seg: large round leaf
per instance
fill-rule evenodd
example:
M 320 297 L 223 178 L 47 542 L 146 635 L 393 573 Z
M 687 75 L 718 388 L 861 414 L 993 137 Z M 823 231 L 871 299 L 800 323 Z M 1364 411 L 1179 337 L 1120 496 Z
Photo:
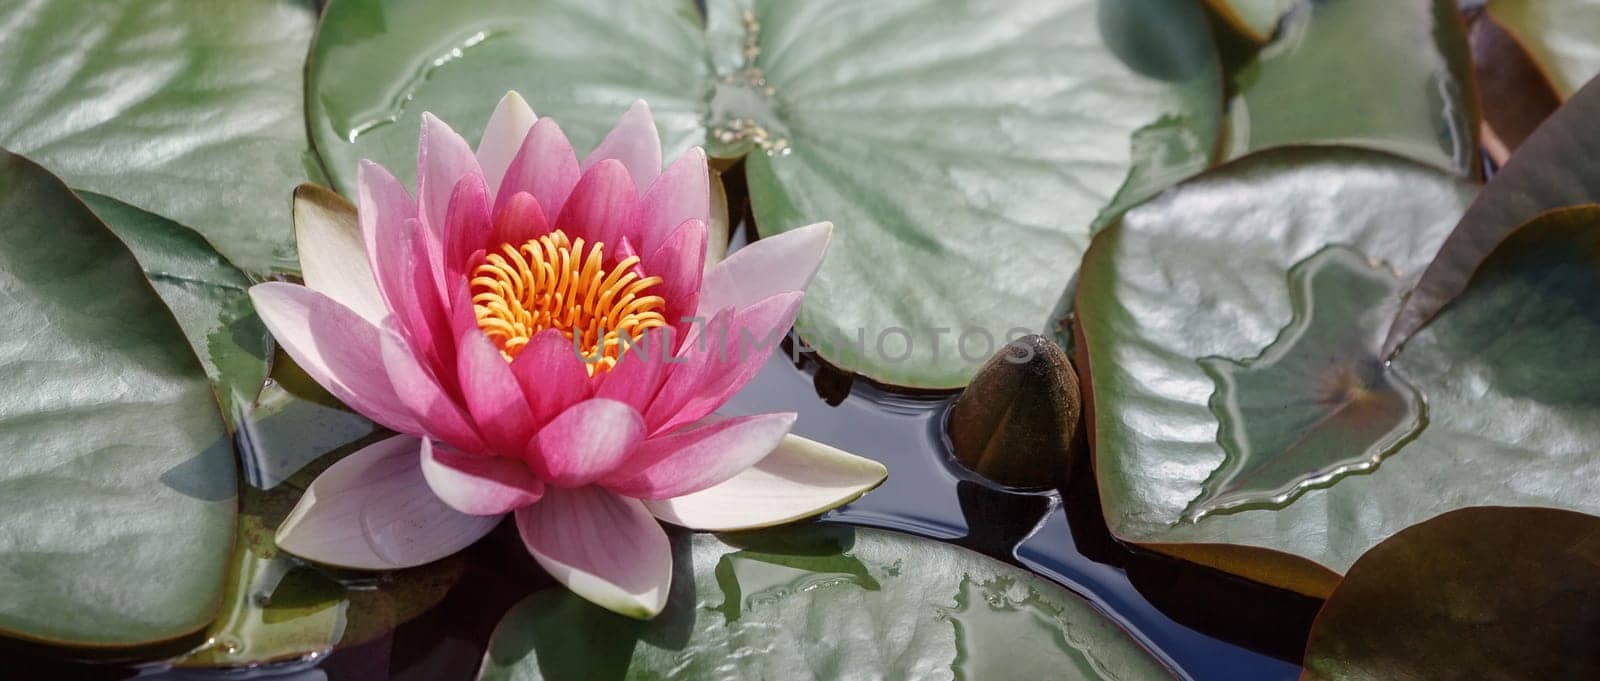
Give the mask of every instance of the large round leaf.
M 1295 163 L 1281 156 L 1255 159 L 1190 184 L 1132 213 L 1090 251 L 1079 299 L 1094 388 L 1096 459 L 1108 522 L 1117 536 L 1320 596 L 1363 552 L 1407 526 L 1456 508 L 1488 504 L 1548 506 L 1600 512 L 1600 393 L 1591 389 L 1600 366 L 1578 348 L 1600 347 L 1600 208 L 1556 212 L 1517 231 L 1479 267 L 1468 288 L 1388 362 L 1381 343 L 1399 296 L 1440 242 L 1470 189 L 1393 162 L 1331 160 Z M 1319 261 L 1329 244 L 1354 256 L 1331 270 Z M 1213 370 L 1217 361 L 1236 367 L 1231 379 Z
M 797 680 L 827 678 L 1138 680 L 1173 678 L 1169 672 L 1129 636 L 1087 602 L 1027 572 L 948 545 L 885 531 L 817 525 L 738 535 L 680 535 L 674 539 L 676 573 L 667 611 L 647 624 L 614 615 L 560 589 L 537 593 L 512 610 L 494 633 L 479 679 L 490 680 L 669 678 Z
M 767 236 L 822 219 L 835 222 L 834 241 L 808 296 L 797 326 L 830 362 L 883 381 L 924 388 L 960 387 L 986 357 L 963 357 L 956 343 L 964 332 L 1000 339 L 1017 329 L 1044 330 L 1103 209 L 1130 206 L 1206 166 L 1217 143 L 1221 107 L 1219 64 L 1201 7 L 1187 0 L 938 3 L 928 0 L 794 2 L 713 0 L 703 25 L 691 2 L 618 2 L 600 9 L 576 0 L 481 3 L 468 8 L 411 0 L 334 0 L 319 33 L 311 65 L 310 128 L 339 189 L 350 191 L 358 158 L 372 157 L 405 177 L 412 173 L 418 117 L 430 109 L 474 139 L 501 93 L 517 88 L 540 113 L 556 117 L 581 151 L 591 148 L 634 97 L 652 102 L 669 156 L 693 144 L 706 144 L 716 156 L 744 155 L 758 231 Z
M 0 5 L 0 92 L 0 145 L 31 156 L 77 188 L 97 192 L 173 219 L 200 232 L 237 265 L 254 273 L 296 268 L 287 208 L 289 191 L 315 170 L 302 120 L 302 68 L 316 16 L 308 0 L 120 0 L 116 2 L 10 2 Z
M 80 192 L 80 197 L 133 252 L 158 294 L 173 312 L 209 376 L 230 425 L 237 421 L 260 391 L 266 376 L 270 346 L 269 333 L 248 300 L 247 291 L 251 280 L 225 260 L 197 233 L 173 222 L 102 195 Z
M 1419 427 L 1418 414 L 1395 414 L 1417 400 L 1407 381 L 1373 374 L 1383 337 L 1405 282 L 1413 281 L 1459 217 L 1475 187 L 1433 170 L 1382 154 L 1349 150 L 1290 149 L 1254 155 L 1197 178 L 1126 215 L 1121 223 L 1101 233 L 1084 261 L 1077 303 L 1092 389 L 1094 458 L 1107 522 L 1115 535 L 1309 593 L 1326 592 L 1333 575 L 1395 528 L 1395 512 L 1378 512 L 1368 487 L 1396 463 L 1385 460 L 1376 475 L 1347 477 L 1320 491 L 1335 476 L 1366 468 Z M 1268 570 L 1262 552 L 1212 551 L 1213 544 L 1253 546 L 1307 559 Z M 1399 499 L 1403 506 L 1440 496 L 1431 489 L 1419 499 Z
M 175 319 L 154 292 L 131 253 L 68 188 L 37 165 L 9 153 L 0 153 L 0 214 L 8 217 L 0 238 L 0 363 L 0 459 L 0 632 L 27 639 L 81 646 L 131 646 L 173 639 L 199 630 L 215 615 L 233 534 L 236 474 L 231 446 L 206 376 Z
M 1593 642 L 1600 623 L 1600 517 L 1554 509 L 1490 507 L 1453 511 L 1400 532 L 1358 559 L 1318 616 L 1307 646 L 1305 681 L 1386 681 L 1412 679 L 1476 681 L 1484 679 L 1600 679 L 1600 651 Z
M 1600 73 L 1600 0 L 1490 0 L 1487 4 L 1488 14 L 1507 28 L 1532 54 L 1545 74 L 1561 96 L 1568 97 Z
M 1396 153 L 1468 177 L 1478 173 L 1478 99 L 1472 75 L 1470 51 L 1455 0 L 1329 0 L 1316 2 L 1302 1 L 1284 17 L 1277 39 L 1263 48 L 1255 60 L 1234 77 L 1242 95 L 1230 108 L 1232 144 L 1242 152 L 1296 144 L 1361 146 Z

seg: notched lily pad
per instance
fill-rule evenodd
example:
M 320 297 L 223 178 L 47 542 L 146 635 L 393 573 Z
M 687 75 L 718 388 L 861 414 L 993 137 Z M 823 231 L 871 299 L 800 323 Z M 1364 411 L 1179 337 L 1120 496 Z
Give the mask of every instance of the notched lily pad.
M 1206 515 L 1235 509 L 1283 506 L 1310 488 L 1329 485 L 1345 475 L 1369 471 L 1425 426 L 1425 405 L 1418 389 L 1381 359 L 1382 336 L 1400 300 L 1402 283 L 1392 270 L 1351 248 L 1333 245 L 1294 266 L 1288 274 L 1293 320 L 1257 358 L 1238 360 L 1212 356 L 1198 360 L 1218 386 L 1209 403 L 1219 422 L 1218 438 L 1227 456 L 1207 480 L 1202 494 L 1183 513 L 1192 522 Z

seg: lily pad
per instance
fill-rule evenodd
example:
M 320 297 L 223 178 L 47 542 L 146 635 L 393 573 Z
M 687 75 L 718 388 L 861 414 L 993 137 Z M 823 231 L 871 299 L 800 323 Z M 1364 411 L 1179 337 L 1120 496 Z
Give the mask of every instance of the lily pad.
M 429 109 L 474 139 L 501 93 L 517 88 L 540 114 L 556 117 L 580 151 L 588 150 L 635 97 L 650 101 L 669 157 L 697 143 L 719 156 L 742 156 L 758 230 L 764 237 L 826 218 L 835 224 L 834 240 L 796 324 L 827 361 L 880 381 L 921 388 L 960 387 L 987 357 L 964 357 L 955 345 L 962 332 L 1002 338 L 1016 330 L 1044 330 L 1103 209 L 1134 204 L 1210 163 L 1219 136 L 1221 87 L 1218 60 L 1201 7 L 1181 0 L 1069 1 L 1044 4 L 989 0 L 953 6 L 931 0 L 785 2 L 712 0 L 704 20 L 690 1 L 609 3 L 604 10 L 576 0 L 477 3 L 468 8 L 413 0 L 333 0 L 318 35 L 310 67 L 310 129 L 338 188 L 350 192 L 358 158 L 369 157 L 409 177 L 419 114 Z
M 1556 212 L 1524 226 L 1479 267 L 1467 289 L 1387 363 L 1369 321 L 1397 301 L 1346 311 L 1348 326 L 1364 329 L 1360 343 L 1328 344 L 1349 331 L 1336 323 L 1316 342 L 1301 342 L 1307 367 L 1321 361 L 1328 375 L 1366 368 L 1354 396 L 1368 400 L 1384 382 L 1409 384 L 1426 404 L 1425 421 L 1414 437 L 1408 434 L 1374 466 L 1339 469 L 1345 458 L 1374 448 L 1375 425 L 1408 421 L 1400 405 L 1369 404 L 1371 416 L 1350 422 L 1274 420 L 1213 410 L 1220 385 L 1204 372 L 1202 357 L 1254 357 L 1293 323 L 1290 270 L 1332 243 L 1376 259 L 1401 282 L 1414 280 L 1470 194 L 1470 187 L 1391 161 L 1346 155 L 1314 161 L 1268 156 L 1203 177 L 1131 213 L 1090 251 L 1080 291 L 1079 308 L 1094 387 L 1096 466 L 1109 527 L 1121 538 L 1313 595 L 1325 595 L 1360 554 L 1407 526 L 1460 507 L 1493 504 L 1546 506 L 1600 512 L 1599 400 L 1591 389 L 1596 370 L 1578 349 L 1600 343 L 1600 262 L 1600 208 Z M 1306 477 L 1297 494 L 1195 518 L 1184 511 L 1206 494 L 1206 479 L 1230 463 L 1227 432 L 1241 428 L 1264 442 L 1329 443 L 1317 456 L 1284 447 L 1248 452 L 1252 460 L 1287 465 Z M 1318 384 L 1286 371 L 1280 384 L 1256 383 L 1251 394 L 1296 408 Z M 1348 290 L 1319 297 L 1314 303 L 1345 301 Z
M 1487 13 L 1506 28 L 1532 54 L 1546 76 L 1562 97 L 1569 97 L 1600 73 L 1600 0 L 1488 0 Z
M 814 525 L 735 535 L 681 534 L 673 538 L 677 570 L 667 611 L 648 624 L 614 615 L 560 589 L 536 593 L 514 608 L 494 632 L 479 678 L 483 680 L 704 678 L 709 679 L 805 679 L 845 677 L 937 679 L 1042 678 L 1069 680 L 1110 679 L 1171 679 L 1171 673 L 1119 627 L 1082 599 L 1029 573 L 960 548 L 885 531 Z
M 333 649 L 358 645 L 379 636 L 436 605 L 464 571 L 459 555 L 422 567 L 387 573 L 340 573 L 304 563 L 280 551 L 274 541 L 275 530 L 316 475 L 346 455 L 376 439 L 375 426 L 362 417 L 303 401 L 275 385 L 269 386 L 249 415 L 245 451 L 247 484 L 243 489 L 234 562 L 222 613 L 207 635 L 206 643 L 174 664 L 178 666 L 250 666 L 323 654 Z
M 12 2 L 0 7 L 0 92 L 0 145 L 29 156 L 62 177 L 71 187 L 100 193 L 172 219 L 198 231 L 235 264 L 254 274 L 296 269 L 286 198 L 297 183 L 320 173 L 311 157 L 303 120 L 302 69 L 317 13 L 309 0 L 126 0 L 106 3 Z
M 1474 83 L 1470 50 L 1455 0 L 1330 0 L 1298 3 L 1284 17 L 1276 38 L 1234 77 L 1242 95 L 1231 104 L 1229 115 L 1235 155 L 1274 147 L 1305 144 L 1359 146 L 1402 155 L 1469 178 L 1478 174 L 1478 97 Z
M 1475 680 L 1484 679 L 1567 679 L 1600 678 L 1600 660 L 1591 636 L 1600 623 L 1600 517 L 1554 509 L 1491 507 L 1456 510 L 1402 531 L 1375 547 L 1356 562 L 1319 614 L 1307 645 L 1305 681 L 1389 681 L 1395 679 Z
M 1482 99 L 1484 123 L 1482 134 L 1484 151 L 1499 165 L 1504 165 L 1510 156 L 1560 105 L 1561 99 L 1523 46 L 1497 22 L 1483 12 L 1473 13 L 1469 29 L 1469 41 L 1473 52 L 1474 70 Z
M 1600 80 L 1584 88 L 1546 120 L 1484 188 L 1407 298 L 1385 341 L 1385 355 L 1393 352 L 1463 290 L 1479 264 L 1514 230 L 1543 212 L 1559 208 L 1590 203 L 1600 203 L 1600 134 L 1596 133 L 1594 122 L 1600 119 Z
M 260 391 L 266 377 L 271 337 L 249 302 L 247 290 L 252 281 L 224 259 L 197 233 L 173 222 L 102 195 L 80 192 L 80 197 L 133 252 L 157 292 L 177 318 L 210 379 L 229 424 L 235 424 Z
M 8 217 L 0 237 L 0 301 L 0 401 L 0 493 L 0 633 L 58 645 L 124 647 L 164 642 L 199 631 L 214 617 L 223 587 L 235 516 L 235 467 L 232 448 L 207 377 L 174 317 L 154 291 L 130 251 L 62 182 L 23 157 L 0 151 L 0 214 Z

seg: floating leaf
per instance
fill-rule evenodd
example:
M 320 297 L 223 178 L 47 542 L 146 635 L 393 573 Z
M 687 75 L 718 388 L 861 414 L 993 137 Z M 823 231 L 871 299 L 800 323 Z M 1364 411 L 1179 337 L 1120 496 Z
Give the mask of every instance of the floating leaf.
M 1591 637 L 1600 624 L 1600 517 L 1554 509 L 1490 507 L 1457 510 L 1400 531 L 1375 547 L 1354 564 L 1318 616 L 1307 645 L 1305 681 L 1390 681 L 1396 679 L 1470 680 L 1493 679 L 1600 679 L 1600 660 Z
M 1233 144 L 1240 152 L 1303 144 L 1361 146 L 1402 155 L 1467 177 L 1478 173 L 1478 99 L 1473 80 L 1471 56 L 1455 0 L 1328 0 L 1300 3 L 1285 16 L 1276 39 L 1235 77 L 1242 95 L 1230 108 Z
M 1504 165 L 1509 157 L 1562 102 L 1522 45 L 1491 17 L 1480 12 L 1473 15 L 1469 29 L 1469 39 L 1473 53 L 1474 71 L 1482 97 L 1485 126 L 1483 144 L 1487 153 L 1497 164 Z
M 246 270 L 260 275 L 275 269 L 296 269 L 285 199 L 296 184 L 318 171 L 310 154 L 303 118 L 302 70 L 316 15 L 311 3 L 304 0 L 121 0 L 117 2 L 9 2 L 0 7 L 0 92 L 0 145 L 30 156 L 62 177 L 72 187 L 100 193 L 172 219 L 203 234 L 221 253 Z
M 204 370 L 187 344 L 181 327 L 148 282 L 132 254 L 63 183 L 23 157 L 0 151 L 0 214 L 8 217 L 0 237 L 0 377 L 0 539 L 0 630 L 7 635 L 60 645 L 122 647 L 157 643 L 196 632 L 213 618 L 222 591 L 235 516 L 235 467 L 229 439 Z
M 311 59 L 310 127 L 338 188 L 350 192 L 358 158 L 372 157 L 404 177 L 410 176 L 419 114 L 430 109 L 474 140 L 498 97 L 508 88 L 520 90 L 539 113 L 555 117 L 582 152 L 589 149 L 634 98 L 650 101 L 669 156 L 700 143 L 719 156 L 743 156 L 758 231 L 765 237 L 824 218 L 836 224 L 834 241 L 796 325 L 830 362 L 881 381 L 922 388 L 961 387 L 990 352 L 965 357 L 955 345 L 963 332 L 1004 338 L 1017 329 L 1043 331 L 1101 212 L 1116 196 L 1118 211 L 1207 166 L 1218 139 L 1221 89 L 1217 58 L 1201 7 L 1181 0 L 938 3 L 931 0 L 785 2 L 712 0 L 703 23 L 692 2 L 619 2 L 601 9 L 575 0 L 477 3 L 469 8 L 412 0 L 335 0 L 328 9 Z
M 1600 206 L 1549 213 L 1515 232 L 1478 268 L 1469 286 L 1388 363 L 1364 340 L 1356 356 L 1390 380 L 1403 380 L 1423 396 L 1428 411 L 1424 428 L 1367 474 L 1339 477 L 1276 508 L 1247 508 L 1186 522 L 1183 511 L 1204 492 L 1204 481 L 1227 461 L 1224 424 L 1207 402 L 1216 388 L 1197 361 L 1207 356 L 1247 357 L 1268 347 L 1292 317 L 1289 270 L 1328 244 L 1342 244 L 1365 254 L 1381 254 L 1403 283 L 1416 277 L 1426 255 L 1440 242 L 1471 188 L 1390 161 L 1349 167 L 1353 159 L 1293 163 L 1281 155 L 1234 165 L 1137 209 L 1092 248 L 1080 287 L 1080 316 L 1094 385 L 1096 465 L 1110 528 L 1120 537 L 1305 593 L 1324 596 L 1361 553 L 1409 525 L 1460 507 L 1490 504 L 1546 506 L 1600 512 L 1600 396 L 1592 388 L 1598 366 L 1580 349 L 1600 344 Z M 1350 455 L 1374 441 L 1367 424 L 1266 422 L 1274 439 L 1313 437 L 1345 445 L 1328 449 L 1329 457 Z M 1278 396 L 1288 405 L 1307 390 L 1305 379 L 1286 375 Z M 1323 351 L 1322 358 L 1337 364 L 1356 348 L 1345 342 Z
M 1542 71 L 1563 98 L 1569 97 L 1600 73 L 1600 0 L 1488 0 L 1487 13 L 1506 28 L 1534 56 Z
M 1480 193 L 1407 298 L 1389 332 L 1385 345 L 1385 355 L 1393 352 L 1463 290 L 1479 264 L 1511 232 L 1544 211 L 1575 205 L 1600 202 L 1600 135 L 1595 132 L 1594 122 L 1600 119 L 1600 81 L 1587 86 L 1546 121 L 1520 148 L 1518 152 Z
M 648 624 L 617 616 L 560 589 L 535 594 L 512 610 L 493 634 L 480 680 L 716 678 L 809 679 L 848 676 L 927 679 L 1171 679 L 1171 674 L 1119 627 L 1082 599 L 1029 573 L 952 546 L 884 531 L 813 525 L 735 535 L 683 534 L 674 538 L 676 573 L 667 611 Z
M 246 293 L 251 281 L 212 249 L 198 234 L 178 224 L 105 196 L 89 193 L 79 195 L 105 224 L 132 250 L 158 294 L 176 316 L 211 381 L 230 425 L 235 423 L 259 393 L 266 376 L 271 336 L 253 310 Z

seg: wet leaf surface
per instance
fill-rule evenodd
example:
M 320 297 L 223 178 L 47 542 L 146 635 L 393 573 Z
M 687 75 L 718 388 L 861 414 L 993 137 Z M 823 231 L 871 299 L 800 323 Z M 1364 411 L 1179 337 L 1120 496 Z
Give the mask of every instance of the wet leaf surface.
M 1063 679 L 1168 679 L 1172 674 L 1100 612 L 1065 590 L 1022 571 L 959 548 L 891 532 L 815 525 L 733 535 L 682 534 L 674 538 L 676 574 L 667 612 L 647 624 L 616 616 L 559 589 L 536 593 L 508 614 L 492 638 L 479 679 L 639 679 L 662 678 L 739 679 L 803 679 L 859 676 L 927 679 L 1040 678 Z
M 1486 6 L 1489 15 L 1504 26 L 1534 57 L 1541 69 L 1563 98 L 1570 97 L 1600 73 L 1600 0 L 1489 0 Z
M 1479 12 L 1470 20 L 1469 37 L 1473 54 L 1474 70 L 1482 97 L 1485 130 L 1483 142 L 1486 153 L 1498 164 L 1503 165 L 1511 155 L 1561 103 L 1560 98 L 1524 48 L 1493 18 Z
M 109 3 L 9 2 L 0 8 L 0 105 L 0 146 L 28 155 L 78 189 L 96 192 L 169 218 L 198 231 L 235 264 L 254 274 L 296 269 L 286 198 L 297 183 L 321 173 L 310 154 L 303 118 L 302 70 L 316 15 L 309 0 L 234 0 L 223 4 L 201 0 L 129 0 Z
M 8 218 L 0 237 L 0 376 L 0 537 L 0 632 L 28 640 L 101 648 L 155 644 L 195 633 L 212 619 L 222 590 L 235 513 L 235 466 L 229 438 L 205 372 L 186 341 L 181 327 L 150 285 L 133 254 L 62 182 L 23 157 L 0 151 L 0 213 Z

